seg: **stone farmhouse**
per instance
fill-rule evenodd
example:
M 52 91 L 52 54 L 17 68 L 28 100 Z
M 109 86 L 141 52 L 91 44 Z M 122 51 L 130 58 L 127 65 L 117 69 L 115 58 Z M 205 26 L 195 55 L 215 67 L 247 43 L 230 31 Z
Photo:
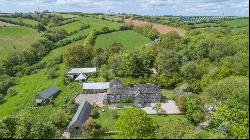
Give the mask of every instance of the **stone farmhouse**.
M 120 81 L 121 80 L 115 79 L 113 79 L 109 84 L 109 88 L 107 92 L 107 94 L 104 98 L 104 104 L 108 104 L 119 103 L 122 99 L 126 99 L 133 100 L 136 107 L 143 107 L 145 103 L 151 103 L 160 102 L 161 96 L 159 87 L 153 84 L 132 84 L 126 87 L 124 87 Z

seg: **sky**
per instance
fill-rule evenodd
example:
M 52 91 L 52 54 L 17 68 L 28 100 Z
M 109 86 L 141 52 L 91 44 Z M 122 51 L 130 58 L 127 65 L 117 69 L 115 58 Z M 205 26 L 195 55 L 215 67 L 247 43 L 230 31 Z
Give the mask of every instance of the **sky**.
M 0 0 L 0 12 L 27 12 L 42 11 L 46 10 L 60 12 L 76 12 L 95 13 L 100 12 L 105 13 L 109 13 L 109 11 L 116 13 L 138 14 L 143 15 L 164 15 L 201 16 L 249 16 L 249 0 Z

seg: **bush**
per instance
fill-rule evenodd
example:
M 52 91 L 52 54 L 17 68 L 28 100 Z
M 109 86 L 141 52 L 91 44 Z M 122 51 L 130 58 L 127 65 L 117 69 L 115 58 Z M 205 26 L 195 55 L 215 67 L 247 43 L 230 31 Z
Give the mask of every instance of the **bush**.
M 17 95 L 19 93 L 12 87 L 10 87 L 7 91 L 7 95 L 12 96 Z
M 112 110 L 111 113 L 112 113 L 112 117 L 113 119 L 117 119 L 119 116 L 118 112 L 114 110 Z
M 90 116 L 94 118 L 98 118 L 99 116 L 99 106 L 95 103 L 93 103 L 91 112 Z

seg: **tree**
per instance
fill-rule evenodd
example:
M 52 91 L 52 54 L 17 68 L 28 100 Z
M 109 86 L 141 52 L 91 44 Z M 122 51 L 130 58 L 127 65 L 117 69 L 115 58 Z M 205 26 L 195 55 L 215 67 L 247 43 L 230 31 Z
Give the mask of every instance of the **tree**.
M 0 121 L 0 138 L 3 139 L 13 139 L 15 134 L 17 122 L 18 119 L 16 117 L 8 116 L 6 117 L 1 120 Z
M 49 121 L 50 122 L 38 122 L 34 125 L 33 125 L 30 133 L 30 137 L 34 139 L 55 139 L 57 135 L 57 130 L 55 126 Z
M 75 46 L 70 48 L 64 53 L 63 57 L 64 59 L 64 63 L 69 67 L 81 67 L 90 65 L 90 63 L 92 59 L 93 56 L 92 55 L 93 51 L 92 53 L 92 47 L 84 46 Z
M 150 117 L 142 110 L 138 108 L 129 108 L 123 111 L 122 111 L 115 125 L 115 129 L 117 132 L 117 136 L 120 138 L 137 139 L 150 138 L 154 138 L 156 129 L 155 125 Z
M 160 103 L 156 103 L 155 106 L 154 105 L 152 109 L 157 111 L 155 112 L 158 114 L 165 114 L 167 112 L 162 108 Z
M 94 119 L 90 117 L 84 124 L 83 129 L 83 134 L 85 138 L 92 138 L 99 135 L 99 134 L 103 133 L 104 130 L 103 129 L 100 125 L 96 123 L 96 121 Z
M 103 64 L 99 70 L 99 76 L 100 76 L 106 81 L 108 81 L 114 78 L 115 76 L 110 68 L 105 64 L 104 65 Z
M 234 90 L 238 90 L 247 88 L 248 86 L 249 88 L 249 82 L 247 78 L 242 76 L 232 76 L 225 78 L 218 81 L 206 87 L 202 95 L 205 99 L 204 101 L 206 101 L 209 105 L 209 103 L 218 104 L 224 103 L 225 100 L 231 96 Z
M 185 120 L 177 119 L 178 120 L 174 119 L 175 120 L 169 120 L 163 123 L 165 124 L 163 126 L 162 124 L 158 131 L 157 136 L 157 138 L 162 139 L 192 139 L 196 138 L 196 134 L 197 135 L 194 129 L 195 129 L 195 125 L 194 127 L 192 124 Z
M 223 133 L 225 135 L 230 138 L 241 139 L 248 139 L 249 137 L 249 88 L 247 87 L 237 87 L 239 88 L 232 89 L 231 93 L 229 95 L 226 100 L 224 100 L 223 104 L 218 105 L 216 112 L 213 113 L 212 116 L 211 128 L 214 128 L 215 131 Z
M 194 96 L 190 96 L 186 98 L 186 115 L 187 119 L 193 123 L 193 124 L 197 125 L 203 121 L 205 120 L 205 111 L 206 111 L 202 102 L 199 96 L 197 95 L 192 95 Z
M 39 32 L 47 30 L 46 29 L 46 28 L 42 23 L 38 23 L 36 27 L 38 31 Z
M 17 124 L 15 136 L 16 139 L 28 139 L 32 138 L 31 134 L 32 124 L 33 119 L 32 115 L 33 116 L 29 111 L 25 110 L 21 112 L 18 117 L 19 118 Z
M 99 116 L 99 106 L 95 103 L 93 103 L 92 108 L 90 115 L 90 116 L 94 118 L 98 118 Z

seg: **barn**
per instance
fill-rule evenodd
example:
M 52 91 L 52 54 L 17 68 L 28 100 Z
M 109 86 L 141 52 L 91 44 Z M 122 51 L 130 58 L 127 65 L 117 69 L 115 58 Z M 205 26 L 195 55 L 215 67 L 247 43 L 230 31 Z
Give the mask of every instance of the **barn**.
M 91 112 L 92 107 L 90 103 L 87 101 L 86 101 L 78 107 L 77 111 L 72 119 L 69 124 L 67 128 L 69 133 L 70 133 L 70 137 L 80 135 L 82 134 L 82 127 L 86 120 L 88 120 L 89 117 Z
M 83 83 L 83 87 L 84 91 L 86 94 L 101 93 L 107 92 L 107 90 L 108 90 L 110 86 L 109 87 L 109 82 L 98 82 L 94 83 L 95 82 L 91 83 Z
M 36 105 L 39 106 L 44 104 L 51 98 L 60 93 L 61 90 L 55 85 L 52 86 L 46 89 L 40 93 L 36 96 Z

